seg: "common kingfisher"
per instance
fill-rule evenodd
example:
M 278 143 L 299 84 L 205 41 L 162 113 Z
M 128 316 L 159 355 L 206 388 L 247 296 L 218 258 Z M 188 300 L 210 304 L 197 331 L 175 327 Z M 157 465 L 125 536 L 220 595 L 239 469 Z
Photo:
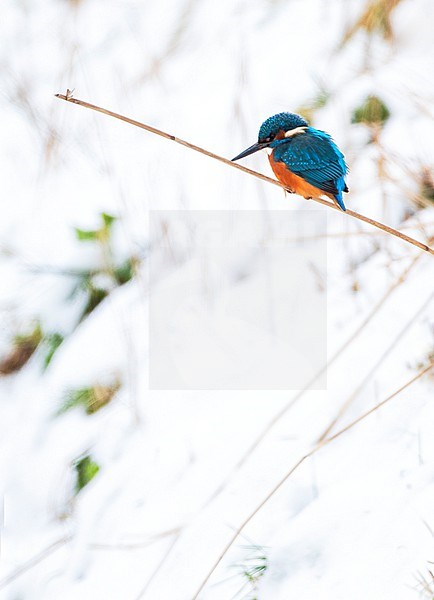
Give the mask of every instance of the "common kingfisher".
M 343 155 L 329 134 L 310 126 L 305 119 L 298 114 L 283 112 L 268 118 L 260 127 L 258 141 L 231 160 L 238 160 L 262 149 L 266 149 L 269 153 L 269 160 L 274 173 L 279 181 L 285 185 L 289 192 L 298 194 L 307 199 L 315 198 L 324 195 L 330 198 L 344 211 L 346 210 L 341 193 L 349 191 L 345 179 L 348 169 Z

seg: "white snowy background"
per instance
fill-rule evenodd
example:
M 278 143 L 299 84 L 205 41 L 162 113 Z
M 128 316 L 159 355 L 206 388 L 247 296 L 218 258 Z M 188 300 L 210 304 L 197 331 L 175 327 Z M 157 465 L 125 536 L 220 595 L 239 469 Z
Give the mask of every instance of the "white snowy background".
M 239 526 L 318 439 L 334 433 L 406 384 L 434 359 L 434 257 L 340 213 L 306 201 L 149 133 L 54 98 L 54 94 L 74 88 L 74 96 L 146 122 L 229 158 L 255 141 L 260 123 L 275 112 L 310 109 L 313 125 L 332 133 L 350 163 L 348 207 L 389 224 L 425 242 L 434 236 L 433 171 L 434 161 L 433 0 L 165 0 L 158 2 L 123 0 L 3 0 L 0 24 L 0 64 L 2 217 L 0 221 L 0 356 L 3 368 L 26 335 L 36 331 L 38 346 L 29 359 L 0 378 L 0 489 L 2 496 L 0 595 L 4 599 L 191 600 Z M 434 385 L 431 371 L 354 427 L 304 461 L 243 529 L 199 594 L 205 600 L 415 599 L 434 598 Z M 287 300 L 284 283 L 290 269 L 311 289 L 303 310 L 305 320 L 327 302 L 327 332 L 317 338 L 327 344 L 326 388 L 308 380 L 296 389 L 244 389 L 241 383 L 275 355 L 278 362 L 288 350 L 278 330 L 254 328 L 250 314 L 257 305 L 274 326 Z M 242 251 L 221 253 L 217 266 L 193 238 L 186 255 L 181 237 L 189 234 L 190 215 L 199 210 L 227 211 L 236 230 L 243 227 L 243 215 L 258 211 L 267 232 L 272 213 L 286 211 L 294 257 L 286 262 L 260 253 L 263 232 Z M 193 279 L 195 287 L 168 327 L 188 379 L 184 389 L 150 389 L 150 300 Z M 382 128 L 352 122 L 352 115 L 370 94 L 380 97 L 391 114 Z M 392 4 L 391 31 L 362 27 L 345 36 L 368 7 L 381 19 L 381 8 Z M 65 406 L 73 391 L 96 388 L 110 390 L 102 407 Z M 301 270 L 296 249 L 320 242 L 328 260 Z M 105 298 L 81 320 L 91 286 L 105 290 Z M 120 286 L 113 269 L 131 259 L 134 275 Z M 201 343 L 215 352 L 214 371 L 202 372 Z M 260 152 L 243 163 L 270 175 L 267 158 Z M 311 236 L 308 213 L 326 215 L 324 230 Z M 44 363 L 53 333 L 64 338 L 46 369 Z M 93 467 L 92 476 L 78 484 L 78 466 L 85 456 Z M 171 213 L 185 216 L 186 230 L 172 224 Z M 88 240 L 78 239 L 76 230 L 100 232 Z M 87 272 L 92 284 L 72 294 Z M 116 216 L 104 229 L 101 213 Z M 258 274 L 273 272 L 274 286 Z M 322 358 L 312 336 L 311 355 Z M 231 303 L 240 309 L 228 314 Z

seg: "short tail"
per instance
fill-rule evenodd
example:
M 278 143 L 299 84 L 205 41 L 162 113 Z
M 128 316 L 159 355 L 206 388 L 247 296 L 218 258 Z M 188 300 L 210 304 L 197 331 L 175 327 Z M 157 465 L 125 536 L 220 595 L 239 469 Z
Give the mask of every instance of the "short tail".
M 334 197 L 336 201 L 340 208 L 344 211 L 346 211 L 346 209 L 345 205 L 343 201 L 342 192 L 348 192 L 348 188 L 343 177 L 336 181 L 336 188 L 338 191 L 338 193 L 334 195 Z
M 340 208 L 344 211 L 346 211 L 346 208 L 344 202 L 343 203 L 342 193 L 340 193 L 335 195 L 334 196 L 334 197 L 336 201 Z

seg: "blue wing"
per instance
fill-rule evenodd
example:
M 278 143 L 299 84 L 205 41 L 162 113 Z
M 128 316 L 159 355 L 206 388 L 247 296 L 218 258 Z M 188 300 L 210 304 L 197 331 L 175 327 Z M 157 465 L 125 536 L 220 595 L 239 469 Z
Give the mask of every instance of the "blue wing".
M 274 160 L 285 163 L 290 170 L 312 185 L 333 195 L 345 210 L 342 200 L 342 191 L 348 191 L 344 178 L 348 169 L 343 155 L 328 133 L 309 127 L 306 131 L 282 141 L 274 150 L 273 154 Z

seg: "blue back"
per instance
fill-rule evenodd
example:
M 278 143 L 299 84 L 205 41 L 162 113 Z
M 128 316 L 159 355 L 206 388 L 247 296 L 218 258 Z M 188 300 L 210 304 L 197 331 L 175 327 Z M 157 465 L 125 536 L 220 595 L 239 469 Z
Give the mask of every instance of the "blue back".
M 342 191 L 348 191 L 345 181 L 345 176 L 348 170 L 343 154 L 332 139 L 330 135 L 323 131 L 310 127 L 304 119 L 298 115 L 290 113 L 281 113 L 266 120 L 262 125 L 259 132 L 259 141 L 264 140 L 269 137 L 273 138 L 280 130 L 287 131 L 300 127 L 306 127 L 305 131 L 288 138 L 274 139 L 269 145 L 273 150 L 273 157 L 275 161 L 285 163 L 289 170 L 302 178 L 310 184 L 328 193 L 333 195 L 343 210 L 345 210 L 342 198 Z

